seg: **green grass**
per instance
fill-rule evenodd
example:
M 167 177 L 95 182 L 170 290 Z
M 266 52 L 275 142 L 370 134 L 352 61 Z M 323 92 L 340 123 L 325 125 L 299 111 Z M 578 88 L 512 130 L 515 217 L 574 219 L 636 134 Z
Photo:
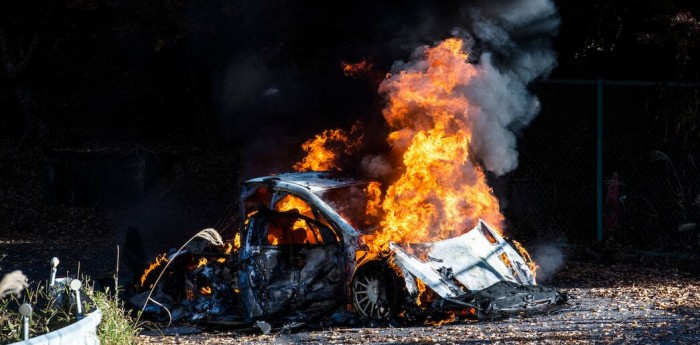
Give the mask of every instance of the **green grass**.
M 64 327 L 76 321 L 75 314 L 75 307 L 70 298 L 58 299 L 56 294 L 48 292 L 46 288 L 39 284 L 31 284 L 29 288 L 25 289 L 20 296 L 7 296 L 0 300 L 0 344 L 10 343 L 22 340 L 22 318 L 17 311 L 18 306 L 23 303 L 30 303 L 34 309 L 30 320 L 30 337 L 38 336 Z M 142 329 L 139 322 L 125 309 L 123 301 L 119 300 L 116 294 L 109 291 L 101 292 L 94 289 L 88 278 L 84 277 L 84 292 L 83 309 L 87 314 L 99 307 L 102 314 L 102 319 L 97 329 L 97 335 L 102 345 L 126 345 L 137 344 L 137 336 Z M 64 296 L 70 296 L 72 291 L 64 291 Z
M 108 288 L 106 292 L 95 291 L 93 288 L 88 288 L 85 292 L 90 296 L 94 303 L 102 311 L 102 320 L 98 327 L 97 332 L 101 345 L 128 345 L 137 344 L 137 337 L 142 328 L 137 318 L 132 317 L 124 307 L 124 302 L 119 300 L 116 293 L 110 293 Z
M 45 287 L 40 284 L 32 284 L 29 288 L 25 289 L 20 296 L 9 295 L 0 300 L 0 343 L 8 343 L 22 340 L 22 317 L 17 311 L 20 304 L 27 303 L 33 306 L 33 311 L 30 320 L 29 329 L 30 337 L 36 336 L 42 334 L 67 326 L 75 319 L 75 308 L 71 306 L 67 298 L 60 300 L 56 294 L 49 293 Z

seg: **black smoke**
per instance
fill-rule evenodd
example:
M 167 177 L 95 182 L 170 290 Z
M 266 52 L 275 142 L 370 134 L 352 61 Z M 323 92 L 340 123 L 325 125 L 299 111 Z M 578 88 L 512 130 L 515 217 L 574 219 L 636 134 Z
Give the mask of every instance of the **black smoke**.
M 381 114 L 383 99 L 377 92 L 379 84 L 397 60 L 407 59 L 419 47 L 465 33 L 474 37 L 477 51 L 494 51 L 494 65 L 504 66 L 514 63 L 512 57 L 520 41 L 533 45 L 531 38 L 550 28 L 532 26 L 532 22 L 539 19 L 524 1 L 442 1 L 438 2 L 374 1 L 341 2 L 285 1 L 245 1 L 232 3 L 220 2 L 192 3 L 187 15 L 191 50 L 210 66 L 213 101 L 222 140 L 242 145 L 245 165 L 244 177 L 288 170 L 302 155 L 299 143 L 326 128 L 348 128 L 356 121 L 362 121 L 367 129 L 376 133 L 376 139 L 366 135 L 370 154 L 388 150 L 384 141 L 386 131 Z M 350 78 L 344 75 L 341 66 L 342 62 L 357 62 L 366 59 L 372 63 L 372 75 L 365 78 Z M 486 35 L 494 33 L 493 26 L 510 36 L 500 42 Z M 538 2 L 537 6 L 547 5 L 554 9 L 549 0 Z M 556 17 L 556 10 L 545 14 L 546 18 Z M 514 9 L 521 13 L 522 18 L 513 15 Z

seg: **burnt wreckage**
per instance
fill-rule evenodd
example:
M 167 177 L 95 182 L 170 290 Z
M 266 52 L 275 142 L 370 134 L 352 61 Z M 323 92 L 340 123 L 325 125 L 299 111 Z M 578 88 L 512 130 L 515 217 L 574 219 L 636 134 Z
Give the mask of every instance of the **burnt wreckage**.
M 243 183 L 239 204 L 243 219 L 240 226 L 239 248 L 226 252 L 206 250 L 207 246 L 191 246 L 185 251 L 169 256 L 172 266 L 157 287 L 153 299 L 174 309 L 170 317 L 177 318 L 185 315 L 190 320 L 205 320 L 215 323 L 295 320 L 323 316 L 339 310 L 352 310 L 362 318 L 380 320 L 402 319 L 419 320 L 429 315 L 460 316 L 482 319 L 540 310 L 566 302 L 566 295 L 552 288 L 537 285 L 533 273 L 520 253 L 486 223 L 480 220 L 474 228 L 460 236 L 436 242 L 404 245 L 390 242 L 387 252 L 371 255 L 361 239 L 363 232 L 350 224 L 363 224 L 349 215 L 354 202 L 361 199 L 366 183 L 349 178 L 341 178 L 329 173 L 310 172 L 285 174 L 252 179 Z M 141 284 L 145 287 L 154 283 L 155 270 L 145 274 Z M 147 310 L 157 311 L 162 307 L 150 304 Z M 131 303 L 142 304 L 146 299 L 134 298 Z

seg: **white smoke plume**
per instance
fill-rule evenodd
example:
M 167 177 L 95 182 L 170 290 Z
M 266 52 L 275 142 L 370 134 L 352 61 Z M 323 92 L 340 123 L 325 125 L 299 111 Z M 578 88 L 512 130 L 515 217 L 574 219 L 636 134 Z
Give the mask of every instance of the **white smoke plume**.
M 555 7 L 551 0 L 516 0 L 514 1 L 483 1 L 475 7 L 465 10 L 471 21 L 471 31 L 476 41 L 472 54 L 476 57 L 479 73 L 463 90 L 473 107 L 467 117 L 473 124 L 474 132 L 470 145 L 476 157 L 481 160 L 486 169 L 498 175 L 502 175 L 517 168 L 518 160 L 516 133 L 531 122 L 540 110 L 538 98 L 528 91 L 527 85 L 538 77 L 546 77 L 556 65 L 556 55 L 552 49 L 550 41 L 557 32 L 560 21 Z
M 373 179 L 382 179 L 390 175 L 392 171 L 391 165 L 386 158 L 380 155 L 368 155 L 363 158 L 361 162 L 362 170 L 364 174 Z
M 560 249 L 552 245 L 541 245 L 534 248 L 533 260 L 538 264 L 539 268 L 537 271 L 537 278 L 541 281 L 546 281 L 559 271 L 565 260 L 565 255 Z
M 498 175 L 503 175 L 517 168 L 518 163 L 517 140 L 516 135 L 533 120 L 540 110 L 539 99 L 528 90 L 528 84 L 539 77 L 547 77 L 556 65 L 556 55 L 551 46 L 551 37 L 556 36 L 560 20 L 552 0 L 494 0 L 488 1 L 478 1 L 463 9 L 464 19 L 468 24 L 468 29 L 457 28 L 451 33 L 465 42 L 463 49 L 468 52 L 478 73 L 460 86 L 459 91 L 469 100 L 469 108 L 462 119 L 473 131 L 470 147 L 473 156 L 485 169 Z M 418 48 L 409 62 L 396 62 L 392 69 L 396 74 L 403 70 L 421 71 L 427 69 L 424 52 L 425 47 Z M 409 142 L 398 140 L 393 143 L 395 148 L 404 149 Z M 413 135 L 406 135 L 399 138 L 410 139 Z

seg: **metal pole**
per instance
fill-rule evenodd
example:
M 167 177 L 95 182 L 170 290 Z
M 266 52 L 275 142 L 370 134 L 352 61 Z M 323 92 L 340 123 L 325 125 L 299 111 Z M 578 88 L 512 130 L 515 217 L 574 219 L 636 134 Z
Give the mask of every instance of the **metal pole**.
M 597 235 L 597 241 L 599 242 L 603 240 L 603 202 L 604 198 L 603 187 L 603 85 L 604 83 L 602 79 L 598 79 L 597 84 L 597 113 L 596 156 L 596 197 L 597 213 L 596 217 Z
M 76 315 L 77 319 L 82 319 L 83 313 L 80 295 L 80 289 L 82 285 L 81 281 L 76 279 L 75 279 L 71 281 L 70 285 L 70 289 L 74 291 L 75 292 L 76 310 Z
M 29 338 L 29 326 L 30 316 L 32 312 L 32 308 L 30 304 L 24 303 L 19 308 L 19 312 L 23 319 L 23 338 L 26 342 Z
M 27 341 L 29 338 L 29 320 L 30 318 L 28 316 L 24 316 L 23 319 L 23 340 Z
M 82 306 L 80 296 L 80 291 L 78 290 L 79 291 L 75 291 L 76 307 L 77 311 L 76 314 L 78 318 L 81 318 L 82 316 Z
M 51 264 L 51 270 L 50 281 L 49 286 L 54 286 L 56 277 L 57 269 L 57 267 L 59 263 L 59 261 L 57 257 L 53 257 L 50 262 Z

